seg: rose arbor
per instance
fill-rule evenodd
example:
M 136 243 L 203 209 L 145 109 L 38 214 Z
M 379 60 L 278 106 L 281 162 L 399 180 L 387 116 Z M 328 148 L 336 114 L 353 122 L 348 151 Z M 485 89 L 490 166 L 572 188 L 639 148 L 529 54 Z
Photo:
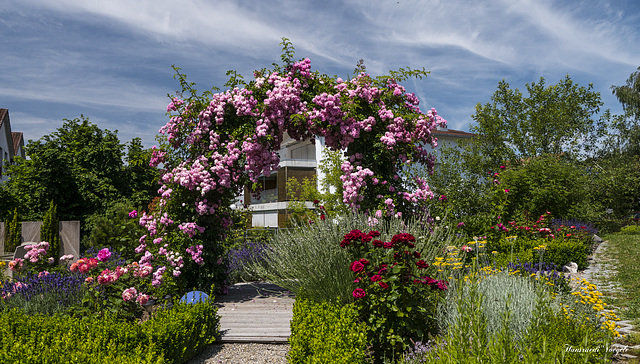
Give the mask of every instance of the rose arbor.
M 167 109 L 172 118 L 161 130 L 162 147 L 154 150 L 152 165 L 162 165 L 160 196 L 151 212 L 143 214 L 139 222 L 148 229 L 137 250 L 169 277 L 174 276 L 179 285 L 191 288 L 196 280 L 209 279 L 208 283 L 221 282 L 224 275 L 219 241 L 232 223 L 232 211 L 229 207 L 247 184 L 257 190 L 258 178 L 277 170 L 279 163 L 278 151 L 285 133 L 297 140 L 322 138 L 330 149 L 343 151 L 347 159 L 342 166 L 344 189 L 343 201 L 355 210 L 370 211 L 381 209 L 389 214 L 412 213 L 419 208 L 421 202 L 433 196 L 424 180 L 404 174 L 403 164 L 420 163 L 432 169 L 435 160 L 426 148 L 437 145 L 431 133 L 436 126 L 447 123 L 432 109 L 422 113 L 417 97 L 398 83 L 410 77 L 423 77 L 428 73 L 423 70 L 403 70 L 391 72 L 390 76 L 371 77 L 362 66 L 353 78 L 345 80 L 312 72 L 310 59 L 292 62 L 292 47 L 285 41 L 283 59 L 286 65 L 269 70 L 255 71 L 253 81 L 245 84 L 235 74 L 228 85 L 239 86 L 220 93 L 206 92 L 200 95 L 178 70 L 177 76 L 184 91 L 173 98 Z

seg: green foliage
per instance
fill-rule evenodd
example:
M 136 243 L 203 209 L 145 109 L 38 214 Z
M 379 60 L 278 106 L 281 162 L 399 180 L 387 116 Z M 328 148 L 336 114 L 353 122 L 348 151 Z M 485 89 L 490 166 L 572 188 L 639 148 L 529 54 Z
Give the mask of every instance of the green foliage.
M 164 357 L 168 362 L 182 363 L 198 354 L 205 346 L 214 342 L 218 332 L 220 318 L 217 314 L 217 310 L 210 299 L 203 303 L 189 304 L 177 302 L 171 309 L 165 309 L 154 312 L 152 319 L 143 323 L 142 328 L 147 340 L 163 350 Z
M 510 363 L 514 362 L 533 363 L 572 363 L 601 362 L 603 357 L 610 358 L 611 352 L 607 351 L 612 341 L 611 332 L 600 327 L 601 323 L 594 314 L 591 303 L 583 304 L 569 296 L 557 296 L 545 289 L 545 284 L 533 284 L 526 278 L 508 274 L 502 271 L 480 276 L 472 279 L 458 280 L 447 293 L 447 299 L 442 301 L 439 319 L 447 333 L 436 339 L 436 343 L 419 355 L 406 355 L 402 363 Z
M 554 239 L 533 239 L 525 237 L 519 237 L 516 239 L 511 239 L 505 238 L 495 241 L 489 241 L 486 246 L 486 251 L 496 251 L 495 262 L 497 266 L 505 267 L 510 263 L 515 263 L 517 259 L 522 263 L 528 262 L 533 263 L 539 263 L 539 258 L 538 251 L 533 249 L 544 244 L 546 245 L 543 258 L 543 262 L 555 264 L 559 268 L 571 262 L 576 262 L 580 270 L 587 267 L 587 258 L 590 246 L 577 239 L 558 237 Z
M 82 244 L 85 249 L 94 248 L 98 250 L 104 247 L 110 247 L 112 250 L 120 252 L 123 256 L 132 257 L 135 255 L 134 249 L 138 246 L 140 237 L 145 234 L 146 230 L 139 225 L 139 218 L 128 216 L 133 210 L 137 211 L 135 205 L 131 202 L 127 200 L 115 202 L 108 206 L 103 213 L 97 213 L 93 214 L 87 218 L 86 225 L 90 233 L 83 237 Z
M 293 318 L 291 322 L 291 335 L 289 339 L 290 349 L 288 355 L 288 362 L 293 363 L 368 363 L 368 347 L 366 331 L 366 326 L 358 321 L 358 310 L 351 304 L 343 306 L 326 302 L 318 303 L 311 300 L 297 298 L 293 307 Z
M 91 317 L 73 318 L 62 316 L 29 316 L 17 310 L 0 313 L 0 363 L 102 363 L 106 362 L 119 363 L 182 363 L 194 356 L 203 346 L 212 342 L 217 331 L 219 318 L 216 314 L 216 309 L 210 302 L 193 305 L 177 305 L 171 310 L 158 312 L 148 321 L 141 324 L 121 321 L 110 315 L 97 319 Z
M 622 228 L 620 232 L 621 234 L 630 235 L 640 235 L 640 225 L 629 225 Z
M 17 247 L 21 244 L 21 225 L 18 221 L 18 212 L 16 207 L 13 213 L 11 218 L 8 218 L 5 224 L 4 249 L 5 252 L 11 252 L 15 251 Z
M 49 249 L 46 256 L 43 260 L 53 257 L 57 263 L 60 255 L 61 245 L 59 230 L 59 223 L 57 215 L 57 207 L 52 200 L 48 210 L 44 216 L 40 231 L 40 240 L 49 243 Z
M 324 213 L 323 209 L 311 209 L 307 208 L 307 203 L 314 201 L 320 201 L 321 195 L 317 188 L 316 178 L 311 179 L 305 178 L 301 181 L 294 177 L 290 177 L 286 184 L 288 202 L 287 207 L 289 214 L 289 225 L 293 226 L 312 221 L 319 220 L 320 214 Z
M 544 78 L 526 85 L 528 96 L 524 96 L 518 89 L 511 89 L 508 83 L 501 81 L 497 90 L 491 98 L 492 102 L 476 106 L 476 112 L 472 117 L 479 124 L 471 126 L 471 131 L 479 135 L 472 140 L 491 161 L 491 165 L 499 165 L 509 160 L 514 161 L 519 159 L 551 154 L 567 153 L 573 156 L 581 152 L 589 152 L 594 145 L 601 126 L 592 118 L 602 104 L 599 93 L 593 91 L 593 84 L 580 88 L 568 75 L 556 85 L 546 86 Z
M 325 147 L 322 152 L 322 160 L 317 169 L 325 176 L 320 182 L 322 191 L 321 201 L 323 201 L 325 208 L 329 215 L 338 215 L 347 213 L 348 209 L 347 205 L 343 203 L 343 196 L 344 186 L 340 177 L 342 174 L 341 165 L 345 161 L 342 151 L 333 151 Z
M 639 68 L 629 76 L 624 86 L 612 86 L 611 88 L 614 95 L 618 98 L 624 109 L 632 114 L 636 119 L 640 119 L 640 66 Z
M 640 184 L 637 183 L 640 178 L 640 161 L 638 157 L 624 154 L 614 154 L 612 155 L 603 157 L 591 162 L 592 167 L 589 170 L 588 180 L 586 182 L 587 192 L 592 205 L 601 212 L 598 220 L 620 219 L 629 212 L 640 210 Z M 606 209 L 610 209 L 613 214 L 602 214 Z M 618 231 L 614 229 L 609 231 Z
M 141 141 L 137 138 L 125 145 L 120 143 L 116 132 L 101 129 L 83 116 L 72 120 L 65 120 L 62 127 L 36 141 L 29 141 L 25 147 L 27 158 L 15 157 L 16 164 L 9 167 L 10 180 L 6 184 L 6 191 L 17 208 L 24 221 L 37 221 L 41 219 L 51 200 L 57 205 L 59 220 L 79 220 L 83 223 L 90 214 L 101 211 L 112 201 L 129 198 L 137 205 L 146 206 L 157 189 L 153 182 L 157 177 L 157 170 L 149 165 L 150 151 L 142 149 Z M 124 150 L 128 145 L 126 157 Z
M 548 155 L 528 159 L 520 165 L 510 166 L 503 171 L 500 176 L 501 187 L 508 190 L 509 205 L 504 214 L 506 219 L 513 220 L 525 211 L 535 216 L 539 216 L 547 211 L 552 211 L 558 218 L 578 218 L 582 217 L 580 208 L 584 205 L 588 195 L 585 186 L 588 180 L 584 171 L 569 161 L 558 156 Z

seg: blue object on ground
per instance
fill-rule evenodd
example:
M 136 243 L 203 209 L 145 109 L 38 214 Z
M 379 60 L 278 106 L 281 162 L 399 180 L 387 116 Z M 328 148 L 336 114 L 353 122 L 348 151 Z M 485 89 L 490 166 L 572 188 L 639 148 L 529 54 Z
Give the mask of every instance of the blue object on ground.
M 181 298 L 180 302 L 181 302 L 189 304 L 193 304 L 201 302 L 205 302 L 208 297 L 208 296 L 205 292 L 199 291 L 192 291 L 187 293 Z

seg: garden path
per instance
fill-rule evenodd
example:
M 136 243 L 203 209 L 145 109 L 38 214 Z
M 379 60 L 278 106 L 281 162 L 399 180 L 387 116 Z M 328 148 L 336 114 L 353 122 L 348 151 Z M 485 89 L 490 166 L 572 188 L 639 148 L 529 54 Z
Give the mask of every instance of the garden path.
M 286 343 L 290 335 L 290 321 L 293 315 L 292 311 L 294 300 L 293 295 L 284 289 L 272 284 L 261 282 L 253 282 L 251 283 L 239 283 L 229 287 L 229 294 L 217 296 L 214 302 L 218 308 L 218 313 L 221 317 L 220 324 L 220 338 L 217 342 L 224 343 Z
M 572 278 L 583 278 L 596 285 L 598 290 L 605 296 L 612 296 L 616 293 L 622 290 L 619 283 L 615 279 L 617 268 L 616 260 L 612 258 L 608 251 L 611 248 L 607 241 L 602 241 L 596 248 L 589 260 L 589 266 L 583 271 L 571 275 Z M 620 326 L 619 331 L 621 335 L 627 336 L 632 332 L 636 332 L 630 320 L 622 320 L 615 323 Z M 629 347 L 619 344 L 613 344 L 624 353 L 624 348 L 633 349 L 637 349 L 640 347 Z M 621 354 L 621 360 L 636 358 L 631 355 Z M 619 317 L 620 313 L 619 308 L 612 307 Z

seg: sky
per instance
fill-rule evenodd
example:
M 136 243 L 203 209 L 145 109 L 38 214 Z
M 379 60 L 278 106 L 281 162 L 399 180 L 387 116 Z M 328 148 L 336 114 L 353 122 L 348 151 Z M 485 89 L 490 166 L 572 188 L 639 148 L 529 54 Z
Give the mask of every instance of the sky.
M 62 126 L 64 120 L 84 116 L 102 129 L 117 130 L 122 143 L 139 136 L 147 148 L 155 145 L 157 132 L 168 120 L 165 110 L 170 98 L 179 88 L 171 65 L 179 66 L 200 91 L 222 86 L 227 82 L 226 70 L 236 70 L 250 81 L 253 71 L 280 61 L 282 37 L 288 38 L 295 45 L 295 59 L 310 58 L 313 70 L 346 78 L 351 75 L 358 61 L 363 59 L 369 73 L 375 76 L 406 67 L 431 71 L 427 78 L 405 81 L 402 85 L 419 97 L 422 111 L 434 107 L 447 120 L 450 129 L 469 131 L 476 104 L 489 102 L 501 79 L 520 90 L 544 77 L 548 85 L 556 84 L 568 74 L 581 87 L 593 82 L 594 90 L 600 92 L 605 108 L 621 114 L 621 106 L 610 90 L 611 85 L 622 85 L 640 64 L 640 2 L 636 0 L 593 0 L 571 1 L 529 0 L 423 0 L 334 0 L 312 1 L 276 0 L 184 0 L 178 1 L 156 0 L 0 0 L 0 107 L 9 109 L 12 131 L 23 131 L 25 140 L 36 140 Z

